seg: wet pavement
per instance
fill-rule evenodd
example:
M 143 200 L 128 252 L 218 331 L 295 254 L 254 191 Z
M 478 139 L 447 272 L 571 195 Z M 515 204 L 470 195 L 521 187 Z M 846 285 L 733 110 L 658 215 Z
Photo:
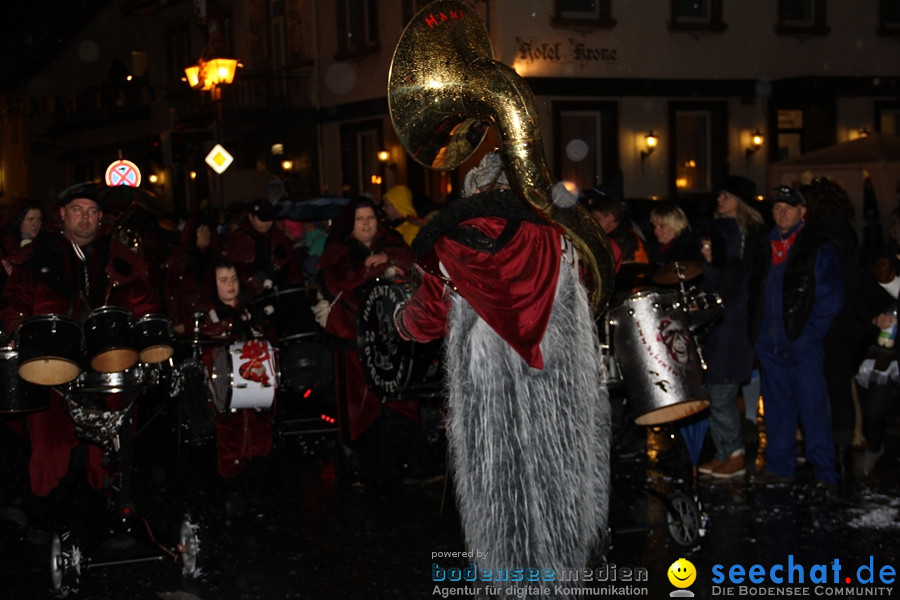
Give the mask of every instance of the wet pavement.
M 468 560 L 435 555 L 466 551 L 452 497 L 452 482 L 413 482 L 358 486 L 337 441 L 336 432 L 317 416 L 330 412 L 326 402 L 281 399 L 277 444 L 240 501 L 215 475 L 212 443 L 180 439 L 165 407 L 138 436 L 133 471 L 132 516 L 123 519 L 109 501 L 92 491 L 81 494 L 69 519 L 83 560 L 76 597 L 88 599 L 161 598 L 167 600 L 421 598 L 475 591 L 458 582 L 433 582 L 433 563 L 444 569 L 467 567 Z M 690 459 L 676 426 L 664 425 L 638 431 L 646 440 L 645 450 L 636 455 L 623 451 L 615 462 L 609 541 L 604 557 L 596 555 L 587 588 L 597 594 L 661 598 L 675 590 L 667 576 L 668 567 L 681 556 L 696 567 L 697 579 L 688 589 L 700 598 L 773 594 L 771 581 L 764 581 L 748 591 L 727 580 L 731 566 L 762 564 L 767 574 L 773 565 L 800 565 L 806 571 L 805 596 L 843 595 L 859 586 L 860 566 L 900 568 L 900 432 L 893 427 L 885 455 L 871 476 L 854 484 L 851 497 L 824 503 L 808 494 L 803 467 L 792 488 L 758 487 L 743 479 L 718 482 L 701 480 L 694 490 Z M 36 599 L 53 597 L 50 565 L 51 537 L 30 527 L 20 496 L 5 492 L 0 510 L 0 543 L 5 556 L 0 565 L 4 598 Z M 186 577 L 177 545 L 185 513 L 196 526 L 197 569 Z M 832 565 L 839 559 L 841 583 L 816 587 L 808 581 L 816 565 Z M 690 523 L 668 517 L 665 501 L 674 501 Z M 442 452 L 439 428 L 429 431 L 435 452 Z M 861 591 L 885 593 L 877 580 Z M 727 579 L 718 584 L 713 580 L 716 565 Z M 6 453 L 15 442 L 7 435 L 3 440 Z

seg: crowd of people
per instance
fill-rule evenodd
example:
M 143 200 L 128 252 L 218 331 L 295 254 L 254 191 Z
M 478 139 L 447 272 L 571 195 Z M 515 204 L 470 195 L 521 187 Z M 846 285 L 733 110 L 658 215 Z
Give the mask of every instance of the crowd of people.
M 390 217 L 369 199 L 334 203 L 335 219 L 291 220 L 288 204 L 253 198 L 226 212 L 204 209 L 182 217 L 154 213 L 154 207 L 132 205 L 118 215 L 108 203 L 109 188 L 94 183 L 72 187 L 50 201 L 20 200 L 7 207 L 2 223 L 2 302 L 0 306 L 3 342 L 13 356 L 3 377 L 11 387 L 0 408 L 3 430 L 19 440 L 21 466 L 4 456 L 5 472 L 21 471 L 21 486 L 9 486 L 8 493 L 21 494 L 36 524 L 51 531 L 66 520 L 73 490 L 87 487 L 113 497 L 123 467 L 119 423 L 140 420 L 139 399 L 151 381 L 161 395 L 179 394 L 172 404 L 173 417 L 189 443 L 215 445 L 214 469 L 227 492 L 229 510 L 242 510 L 260 484 L 275 437 L 279 402 L 314 393 L 339 399 L 333 406 L 355 484 L 436 474 L 438 462 L 426 464 L 415 399 L 384 404 L 363 376 L 356 353 L 355 310 L 368 285 L 378 278 L 402 276 L 413 260 L 403 236 L 419 225 L 408 188 L 392 190 Z M 404 432 L 410 447 L 379 453 L 379 443 L 364 435 L 385 420 L 384 412 L 400 413 L 411 424 L 389 430 Z M 321 299 L 331 309 L 317 324 L 316 305 Z M 166 353 L 143 351 L 149 345 L 168 348 Z M 389 469 L 382 468 L 373 457 L 393 461 Z
M 854 207 L 845 189 L 837 182 L 819 177 L 797 186 L 782 186 L 760 197 L 753 181 L 731 175 L 719 184 L 712 213 L 689 216 L 676 202 L 655 202 L 644 224 L 634 222 L 597 189 L 587 196 L 589 206 L 612 240 L 623 248 L 623 261 L 613 305 L 637 291 L 667 288 L 654 284 L 652 274 L 682 273 L 682 280 L 668 287 L 681 287 L 689 321 L 697 310 L 697 327 L 692 327 L 702 353 L 705 386 L 710 402 L 708 420 L 714 455 L 697 466 L 699 473 L 714 481 L 734 479 L 753 471 L 753 481 L 768 485 L 792 485 L 800 462 L 812 465 L 812 494 L 829 498 L 851 493 L 853 479 L 868 476 L 884 452 L 883 439 L 897 402 L 898 380 L 893 338 L 896 326 L 898 240 L 896 230 L 897 211 L 892 215 L 889 239 L 876 250 L 862 249 L 853 228 Z M 761 468 L 746 461 L 748 430 L 756 432 L 757 403 L 741 411 L 744 387 L 750 385 L 755 373 L 759 373 L 766 442 Z M 720 307 L 713 319 L 705 308 L 712 294 Z
M 509 409 L 535 395 L 525 391 L 504 400 L 497 373 L 471 381 L 485 365 L 458 342 L 485 334 L 484 322 L 501 337 L 482 340 L 507 364 L 522 364 L 512 377 L 521 385 L 534 383 L 543 406 L 557 393 L 538 377 L 548 356 L 541 339 L 584 316 L 555 317 L 553 297 L 540 292 L 570 285 L 565 246 L 514 198 L 497 164 L 488 189 L 467 178 L 467 198 L 491 192 L 492 213 L 481 215 L 462 199 L 424 218 L 418 216 L 409 187 L 393 187 L 378 204 L 370 196 L 347 200 L 331 220 L 298 222 L 268 198 L 245 202 L 232 219 L 205 209 L 162 227 L 162 219 L 125 241 L 114 217 L 104 213 L 104 186 L 89 184 L 68 189 L 52 204 L 25 199 L 8 206 L 2 222 L 2 324 L 5 345 L 19 351 L 19 363 L 37 359 L 41 374 L 69 342 L 73 322 L 80 337 L 96 319 L 108 350 L 129 346 L 116 338 L 120 308 L 129 322 L 151 317 L 164 320 L 185 390 L 204 399 L 188 407 L 185 420 L 198 440 L 215 439 L 217 474 L 238 497 L 252 495 L 273 445 L 280 395 L 319 388 L 333 401 L 348 477 L 354 485 L 439 480 L 444 468 L 424 438 L 416 395 L 388 399 L 367 377 L 360 360 L 358 315 L 367 295 L 379 281 L 419 280 L 415 294 L 390 316 L 401 338 L 421 343 L 450 336 L 456 344 L 447 348 L 450 438 L 458 473 L 476 473 L 470 442 L 482 412 Z M 780 187 L 761 199 L 753 182 L 733 175 L 720 183 L 711 214 L 688 214 L 677 202 L 656 201 L 643 221 L 618 198 L 597 188 L 582 191 L 580 200 L 608 236 L 619 270 L 609 305 L 617 306 L 634 293 L 687 286 L 689 301 L 714 298 L 712 313 L 697 305 L 690 327 L 702 351 L 713 455 L 697 469 L 713 480 L 729 480 L 751 471 L 744 432 L 757 407 L 741 412 L 742 389 L 759 371 L 766 437 L 765 467 L 754 472 L 754 480 L 779 486 L 794 483 L 800 454 L 812 467 L 815 491 L 826 496 L 848 489 L 854 477 L 867 477 L 882 456 L 887 425 L 896 406 L 900 380 L 896 357 L 897 297 L 900 290 L 900 213 L 892 215 L 891 237 L 879 252 L 862 252 L 852 227 L 853 204 L 839 183 L 819 178 L 799 187 Z M 62 357 L 60 370 L 76 365 L 70 386 L 31 380 L 19 392 L 41 397 L 23 411 L 21 399 L 5 400 L 1 420 L 26 446 L 28 491 L 35 515 L 64 515 L 70 486 L 83 483 L 109 494 L 116 476 L 109 440 L 87 435 L 72 409 L 88 408 L 118 414 L 132 410 L 140 380 L 99 390 L 90 385 L 95 356 Z M 476 505 L 491 482 L 462 478 L 460 503 Z M 653 281 L 656 273 L 684 274 L 675 285 Z M 474 536 L 494 535 L 478 521 L 466 521 Z M 570 389 L 567 402 L 582 394 L 590 407 L 595 393 Z M 246 379 L 250 392 L 231 387 L 230 376 Z M 28 342 L 42 336 L 53 349 L 28 347 Z M 595 415 L 600 432 L 609 425 L 606 410 Z M 600 464 L 592 484 L 609 485 Z M 576 495 L 609 493 L 592 487 L 574 490 Z M 586 357 L 593 384 L 597 357 Z M 494 237 L 506 244 L 482 254 Z M 492 408 L 478 400 L 486 396 L 500 403 Z M 606 516 L 584 513 L 586 523 Z M 533 249 L 519 256 L 516 244 Z

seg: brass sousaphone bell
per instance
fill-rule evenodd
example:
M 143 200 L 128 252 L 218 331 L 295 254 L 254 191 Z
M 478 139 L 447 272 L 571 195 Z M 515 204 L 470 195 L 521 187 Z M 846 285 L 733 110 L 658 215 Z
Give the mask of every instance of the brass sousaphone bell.
M 417 162 L 432 169 L 451 170 L 458 167 L 475 152 L 484 139 L 488 127 L 494 127 L 500 138 L 499 150 L 510 186 L 546 220 L 560 227 L 576 248 L 589 278 L 592 305 L 597 312 L 604 307 L 611 292 L 614 278 L 613 256 L 607 237 L 596 221 L 569 193 L 556 193 L 544 156 L 538 115 L 532 90 L 512 68 L 494 59 L 487 29 L 474 7 L 458 0 L 437 0 L 420 10 L 404 30 L 393 55 L 388 84 L 388 101 L 393 126 L 403 146 Z

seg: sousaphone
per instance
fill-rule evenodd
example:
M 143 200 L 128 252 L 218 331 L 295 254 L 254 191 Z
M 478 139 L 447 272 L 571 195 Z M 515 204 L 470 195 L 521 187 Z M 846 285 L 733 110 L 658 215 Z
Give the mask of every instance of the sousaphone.
M 555 188 L 545 161 L 537 109 L 531 89 L 512 68 L 495 60 L 486 27 L 474 7 L 458 0 L 438 0 L 421 9 L 404 30 L 393 55 L 388 84 L 388 101 L 393 126 L 403 146 L 416 162 L 433 169 L 450 170 L 457 168 L 477 150 L 490 126 L 495 129 L 500 140 L 499 150 L 510 186 L 546 220 L 560 227 L 577 249 L 590 281 L 591 301 L 595 310 L 603 309 L 608 299 L 614 280 L 613 256 L 607 237 L 594 218 L 560 186 Z

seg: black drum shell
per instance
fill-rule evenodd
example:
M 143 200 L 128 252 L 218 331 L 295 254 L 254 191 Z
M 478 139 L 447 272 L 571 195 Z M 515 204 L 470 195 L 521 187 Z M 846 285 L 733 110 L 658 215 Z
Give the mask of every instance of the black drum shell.
M 14 414 L 39 411 L 48 409 L 50 404 L 50 395 L 46 388 L 29 382 L 21 378 L 18 373 L 18 352 L 8 348 L 0 349 L 0 399 L 0 413 Z
M 133 367 L 138 361 L 138 353 L 135 347 L 132 328 L 132 315 L 129 310 L 115 306 L 104 306 L 93 310 L 84 321 L 84 334 L 86 351 L 91 370 L 103 373 L 121 372 Z
M 164 315 L 152 313 L 135 320 L 132 326 L 132 338 L 138 351 L 140 362 L 148 364 L 158 364 L 168 360 L 174 355 L 174 332 L 171 320 Z
M 48 386 L 66 384 L 76 379 L 81 372 L 84 348 L 81 324 L 66 316 L 57 314 L 44 314 L 29 318 L 20 327 L 17 333 L 18 373 L 25 380 L 34 384 Z
M 298 339 L 316 336 L 318 332 L 314 314 L 311 309 L 316 301 L 315 289 L 304 285 L 300 285 L 280 289 L 276 288 L 264 292 L 254 303 L 254 313 L 265 315 L 267 325 L 277 332 L 279 345 Z

